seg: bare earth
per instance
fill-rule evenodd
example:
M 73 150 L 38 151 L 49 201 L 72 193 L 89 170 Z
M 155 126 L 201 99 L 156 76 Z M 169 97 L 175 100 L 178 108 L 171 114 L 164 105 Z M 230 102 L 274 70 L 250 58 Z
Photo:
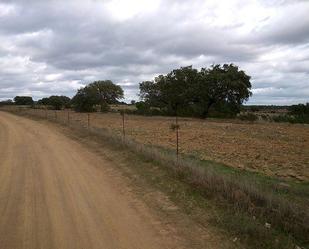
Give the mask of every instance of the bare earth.
M 109 163 L 94 153 L 86 150 L 81 144 L 66 137 L 43 124 L 7 113 L 0 112 L 0 245 L 1 249 L 37 248 L 78 249 L 106 248 L 111 249 L 130 248 L 134 249 L 169 248 L 182 248 L 174 237 L 161 236 L 160 232 L 163 228 L 157 223 L 151 213 L 145 206 L 136 205 L 137 201 L 126 189 L 120 177 L 108 168 Z
M 267 175 L 300 180 L 309 181 L 309 125 L 278 123 L 252 123 L 218 120 L 203 120 L 187 118 L 179 118 L 180 130 L 180 152 L 187 154 L 192 154 L 202 159 L 211 160 L 223 163 L 232 167 L 249 170 L 262 173 Z M 172 117 L 147 117 L 130 115 L 126 115 L 126 135 L 142 143 L 156 145 L 173 149 L 175 150 L 175 133 L 170 128 L 171 124 L 175 121 Z M 122 123 L 120 114 L 91 114 L 90 120 L 90 124 L 95 127 L 103 127 L 119 133 L 120 134 L 122 130 Z M 86 119 L 85 114 L 76 113 L 72 113 L 72 118 L 77 121 L 85 123 Z

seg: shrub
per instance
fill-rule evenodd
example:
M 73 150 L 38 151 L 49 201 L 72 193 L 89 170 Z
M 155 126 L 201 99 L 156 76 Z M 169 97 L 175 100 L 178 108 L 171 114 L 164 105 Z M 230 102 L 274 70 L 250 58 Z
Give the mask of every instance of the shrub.
M 250 121 L 252 122 L 258 120 L 258 116 L 252 113 L 244 113 L 239 115 L 238 114 L 238 119 L 245 121 Z
M 309 103 L 305 104 L 307 105 L 303 104 L 293 105 L 288 109 L 290 110 L 289 114 L 299 116 L 304 116 L 309 115 Z
M 137 114 L 141 114 L 145 115 L 149 113 L 150 112 L 150 108 L 149 104 L 146 103 L 141 101 L 142 102 L 136 102 L 135 107 L 136 105 L 137 110 L 136 111 Z
M 284 115 L 281 115 L 272 117 L 272 120 L 276 122 L 280 122 L 299 123 L 304 123 L 309 124 L 309 103 L 305 104 L 292 105 L 289 109 L 289 113 Z
M 309 115 L 278 115 L 280 116 L 276 116 L 272 117 L 272 120 L 276 122 L 281 122 L 298 123 L 304 123 L 309 124 Z
M 100 107 L 100 111 L 104 113 L 105 113 L 109 111 L 110 111 L 110 106 L 106 103 L 102 103 Z
M 265 114 L 262 114 L 261 116 L 262 120 L 269 121 L 270 120 L 270 116 Z
M 14 104 L 12 100 L 6 100 L 4 101 L 0 101 L 0 106 L 11 105 L 13 105 Z

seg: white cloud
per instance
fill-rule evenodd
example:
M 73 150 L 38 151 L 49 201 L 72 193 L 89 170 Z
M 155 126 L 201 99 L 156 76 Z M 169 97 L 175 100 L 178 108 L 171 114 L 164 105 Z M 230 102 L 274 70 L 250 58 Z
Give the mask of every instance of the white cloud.
M 13 13 L 14 13 L 15 9 L 13 5 L 8 4 L 4 4 L 0 3 L 0 18 L 4 18 L 4 17 Z
M 123 0 L 110 0 L 112 1 L 108 1 L 105 5 L 106 8 L 113 18 L 120 21 L 124 21 L 128 19 L 136 17 L 137 15 L 141 15 L 149 14 L 156 11 L 158 8 L 160 4 L 160 0 L 154 0 L 150 1 L 146 0 L 129 0 L 131 1 Z

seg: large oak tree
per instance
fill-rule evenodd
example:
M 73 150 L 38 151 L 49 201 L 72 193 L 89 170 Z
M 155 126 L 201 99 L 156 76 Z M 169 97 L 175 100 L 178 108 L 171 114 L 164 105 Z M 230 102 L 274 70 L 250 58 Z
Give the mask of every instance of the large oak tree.
M 238 111 L 241 104 L 251 96 L 250 88 L 251 89 L 250 77 L 236 66 L 232 64 L 227 64 L 221 65 L 217 65 L 213 65 L 209 68 L 203 68 L 199 71 L 191 67 L 193 66 L 176 69 L 166 75 L 157 76 L 154 81 L 145 81 L 140 84 L 140 95 L 143 100 L 151 106 L 165 108 L 172 114 L 177 114 L 179 110 L 193 106 L 199 111 L 199 115 L 207 118 L 210 108 L 216 105 L 227 106 L 234 112 Z

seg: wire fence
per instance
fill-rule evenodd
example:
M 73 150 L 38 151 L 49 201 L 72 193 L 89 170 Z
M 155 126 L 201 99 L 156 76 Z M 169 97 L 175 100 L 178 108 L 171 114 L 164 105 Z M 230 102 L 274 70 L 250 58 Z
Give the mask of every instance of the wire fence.
M 36 109 L 14 106 L 16 107 L 3 107 L 12 112 L 34 116 L 58 122 L 68 126 L 77 127 L 86 130 L 96 130 L 103 129 L 116 136 L 120 137 L 123 142 L 127 140 L 133 140 L 141 144 L 161 147 L 170 150 L 178 156 L 184 154 L 207 160 L 222 162 L 230 166 L 258 171 L 273 175 L 285 176 L 287 173 L 296 177 L 302 177 L 307 175 L 304 165 L 308 165 L 309 159 L 309 155 L 306 151 L 309 147 L 309 128 L 302 125 L 295 125 L 291 126 L 280 124 L 269 124 L 257 123 L 251 124 L 237 121 L 200 120 L 198 119 L 173 117 L 128 115 L 123 112 L 111 113 L 81 113 L 70 110 L 62 110 L 58 111 L 45 109 Z
M 133 117 L 122 112 L 118 113 L 82 113 L 69 110 L 58 110 L 40 109 L 21 107 L 7 107 L 1 109 L 4 110 L 9 111 L 17 114 L 28 115 L 54 121 L 68 126 L 77 127 L 87 130 L 104 129 L 111 133 L 122 137 L 124 143 L 126 139 L 126 135 L 130 139 L 136 140 L 138 142 L 144 142 L 149 145 L 159 145 L 154 141 L 158 134 L 162 132 L 163 128 L 167 132 L 168 136 L 168 147 L 174 149 L 174 150 L 178 158 L 179 152 L 179 125 L 173 123 L 174 119 L 172 118 L 169 120 L 165 118 L 164 122 L 160 125 L 159 129 L 148 129 L 142 125 L 140 118 Z M 148 131 L 153 130 L 153 134 Z M 140 138 L 144 135 L 144 139 Z M 178 122 L 177 118 L 176 122 Z

